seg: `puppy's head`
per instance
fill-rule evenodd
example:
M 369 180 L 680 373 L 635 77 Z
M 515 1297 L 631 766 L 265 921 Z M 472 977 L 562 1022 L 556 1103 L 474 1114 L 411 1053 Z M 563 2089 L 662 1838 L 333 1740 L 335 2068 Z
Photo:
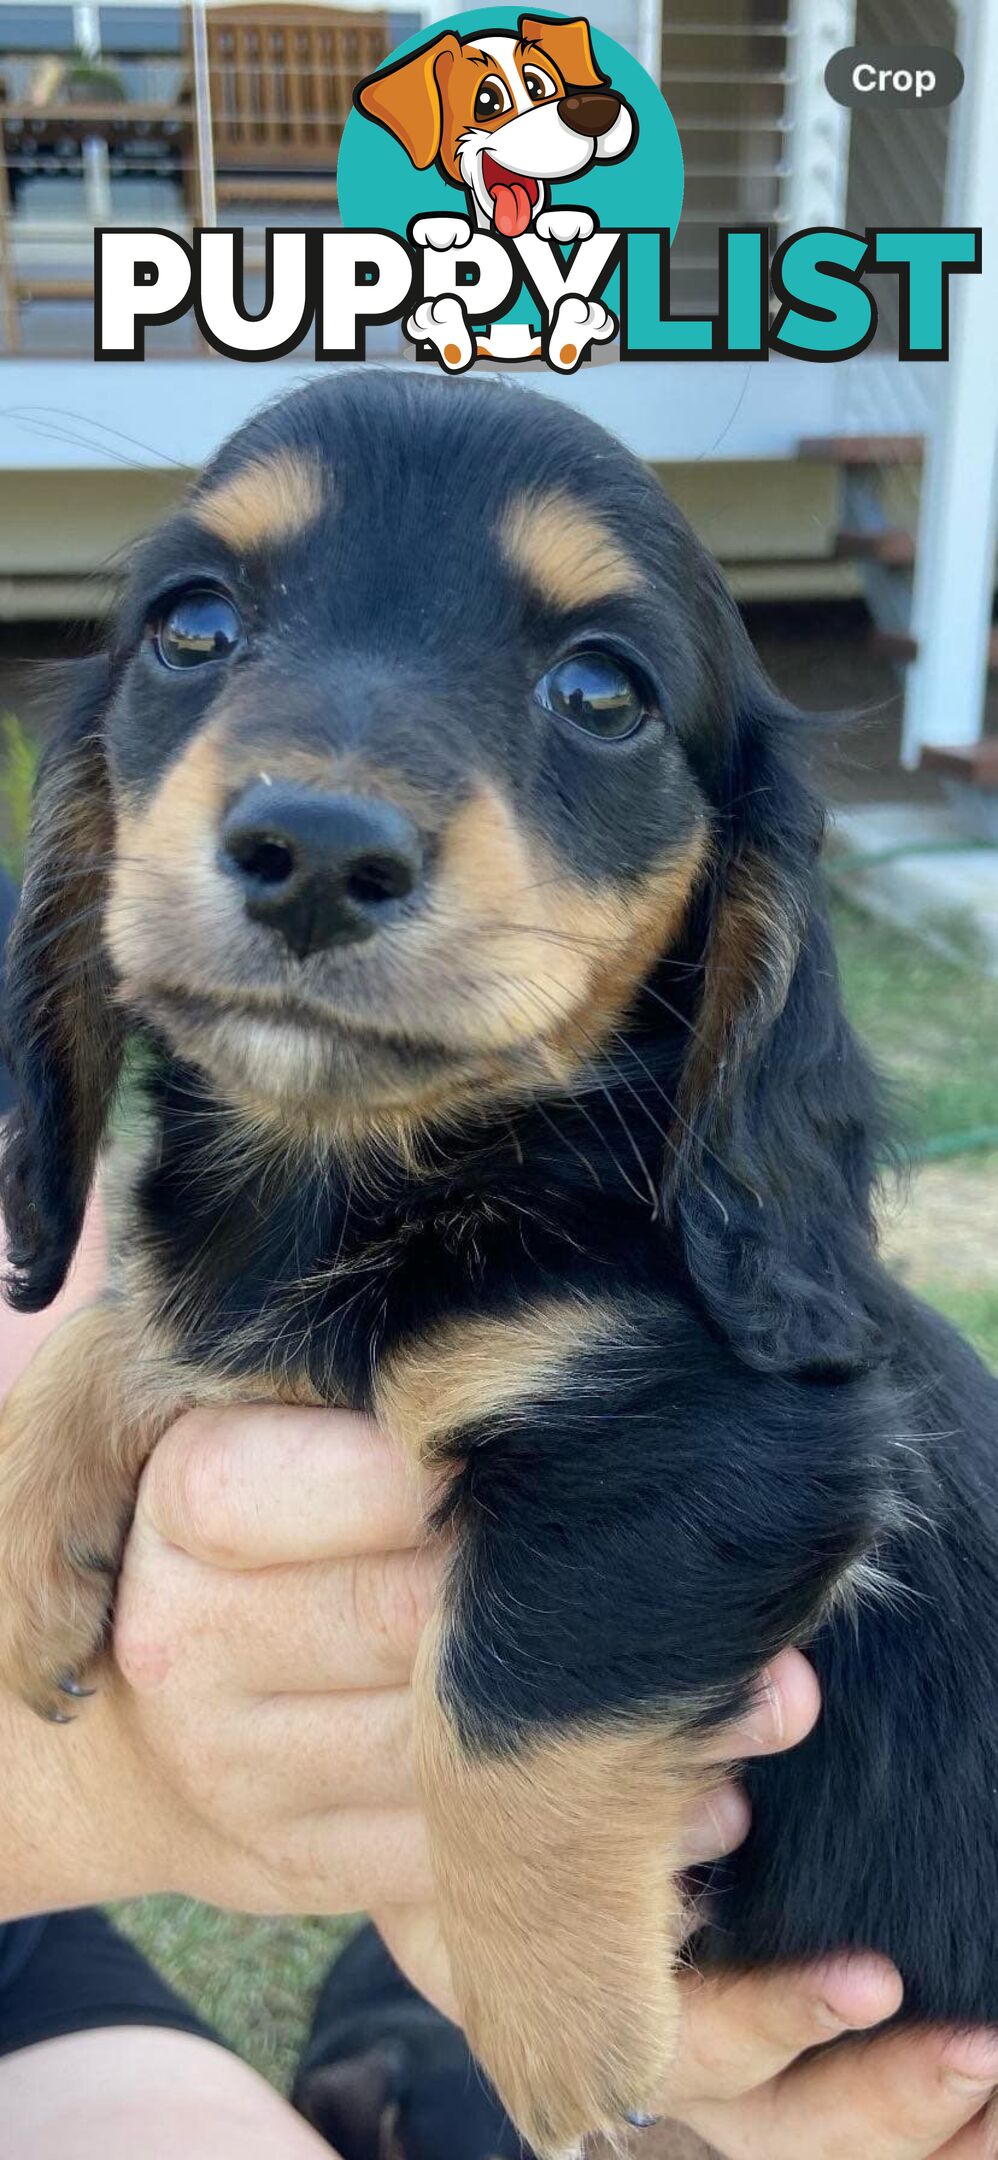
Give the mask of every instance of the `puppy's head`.
M 466 391 L 385 374 L 343 379 L 290 400 L 231 442 L 186 505 L 139 556 L 116 627 L 103 732 L 116 832 L 105 932 L 121 998 L 234 1097 L 361 1124 L 384 1113 L 422 1114 L 495 1089 L 515 1093 L 559 1080 L 611 1021 L 682 914 L 709 847 L 707 806 L 683 752 L 677 709 L 700 699 L 693 626 L 661 633 L 669 550 L 689 547 L 652 481 L 594 431 L 543 402 L 486 388 Z
M 554 22 L 523 15 L 516 35 L 501 31 L 462 41 L 450 31 L 359 84 L 354 98 L 359 109 L 398 139 L 418 170 L 436 164 L 445 178 L 469 191 L 483 223 L 494 223 L 507 238 L 521 235 L 545 203 L 549 182 L 579 177 L 598 161 L 614 162 L 629 153 L 638 134 L 635 116 L 597 66 L 586 19 Z
M 774 765 L 775 709 L 717 573 L 651 475 L 596 427 L 542 396 L 365 370 L 329 378 L 258 417 L 225 447 L 179 512 L 138 551 L 105 655 L 84 667 L 77 700 L 46 760 L 10 972 L 9 1040 L 22 1100 L 2 1174 L 22 1303 L 45 1303 L 66 1271 L 113 1086 L 127 1017 L 136 1017 L 259 1123 L 359 1135 L 584 1086 L 663 955 L 694 936 L 703 985 L 677 1095 L 671 1153 L 697 1178 L 719 1144 L 721 1107 L 784 1004 L 797 961 L 817 825 Z

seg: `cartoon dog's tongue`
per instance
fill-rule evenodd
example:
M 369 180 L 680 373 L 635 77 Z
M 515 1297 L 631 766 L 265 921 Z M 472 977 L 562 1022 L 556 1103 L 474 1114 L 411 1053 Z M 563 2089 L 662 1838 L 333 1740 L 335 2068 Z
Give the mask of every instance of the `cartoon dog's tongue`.
M 493 200 L 496 229 L 505 237 L 514 238 L 524 233 L 529 226 L 531 215 L 539 196 L 538 182 L 533 177 L 516 174 L 503 167 L 487 152 L 483 158 L 482 171 L 484 183 Z

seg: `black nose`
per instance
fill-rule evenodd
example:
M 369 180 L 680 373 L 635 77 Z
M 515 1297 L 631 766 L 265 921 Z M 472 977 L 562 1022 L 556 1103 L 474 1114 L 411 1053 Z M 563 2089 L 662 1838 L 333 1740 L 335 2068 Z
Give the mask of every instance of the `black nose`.
M 229 810 L 220 833 L 223 868 L 238 878 L 250 919 L 276 930 L 299 958 L 323 949 L 368 938 L 417 887 L 423 865 L 419 834 L 408 816 L 389 802 L 343 794 L 324 794 L 295 786 L 261 781 L 253 785 Z
M 616 93 L 608 90 L 569 93 L 559 100 L 557 109 L 560 117 L 570 129 L 579 134 L 597 139 L 609 131 L 618 116 L 622 101 Z

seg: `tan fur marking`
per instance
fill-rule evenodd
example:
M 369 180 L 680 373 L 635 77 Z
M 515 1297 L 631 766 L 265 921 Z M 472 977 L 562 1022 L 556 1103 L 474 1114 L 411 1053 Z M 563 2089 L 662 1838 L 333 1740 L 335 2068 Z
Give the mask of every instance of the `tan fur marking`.
M 73 1316 L 44 1343 L 5 1401 L 0 1416 L 0 1546 L 4 1590 L 0 1605 L 0 1685 L 44 1710 L 66 1708 L 57 1686 L 60 1675 L 85 1669 L 101 1645 L 114 1577 L 86 1564 L 87 1553 L 116 1569 L 142 1464 L 168 1424 L 184 1406 L 184 1396 L 150 1350 L 162 1351 L 162 1342 L 144 1343 L 141 1314 L 108 1300 Z
M 595 1048 L 608 1026 L 614 1025 L 655 956 L 675 937 L 708 848 L 706 827 L 697 828 L 686 843 L 656 867 L 636 894 L 612 885 L 589 886 L 558 869 L 542 844 L 522 830 L 499 792 L 484 787 L 452 821 L 443 841 L 436 896 L 465 941 L 467 988 L 463 1002 L 474 1014 L 479 1043 L 484 1049 L 540 1036 L 574 1060 Z
M 595 603 L 610 596 L 643 587 L 647 581 L 641 567 L 599 517 L 564 491 L 537 498 L 525 497 L 508 506 L 500 532 L 501 545 L 512 566 L 525 578 L 545 603 L 566 611 Z
M 657 866 L 646 881 L 640 898 L 633 903 L 631 924 L 616 953 L 610 952 L 596 969 L 586 998 L 551 1040 L 551 1050 L 574 1067 L 601 1046 L 624 1018 L 658 957 L 674 943 L 709 855 L 709 836 L 706 826 L 697 828 L 684 848 Z
M 0 1686 L 46 1713 L 67 1707 L 58 1678 L 85 1671 L 102 1647 L 118 1564 L 141 1470 L 164 1431 L 186 1408 L 260 1401 L 312 1406 L 321 1400 L 302 1368 L 285 1363 L 273 1370 L 226 1373 L 200 1369 L 186 1362 L 161 1315 L 162 1283 L 147 1257 L 133 1253 L 120 1270 L 120 1292 L 75 1315 L 47 1338 L 3 1404 L 0 1419 Z M 113 1211 L 126 1220 L 130 1202 L 122 1191 Z M 108 1563 L 109 1572 L 85 1564 L 87 1553 Z M 133 1158 L 127 1182 L 138 1173 Z
M 624 1325 L 613 1309 L 594 1303 L 556 1298 L 511 1317 L 448 1320 L 423 1342 L 388 1357 L 378 1370 L 374 1411 L 380 1423 L 418 1461 L 429 1459 L 438 1443 L 496 1412 L 506 1412 L 526 1404 L 543 1389 L 557 1384 L 574 1357 L 598 1340 L 620 1340 Z
M 777 883 L 772 868 L 759 856 L 750 854 L 732 866 L 718 901 L 705 964 L 704 993 L 699 1023 L 683 1079 L 682 1102 L 688 1113 L 702 1104 L 730 1059 L 745 1054 L 757 1041 L 760 1029 L 777 1019 L 785 1004 L 799 955 L 801 927 L 788 893 Z
M 679 2023 L 675 1965 L 685 1914 L 678 1882 L 684 1825 L 697 1798 L 716 1780 L 658 1723 L 632 1721 L 589 1731 L 544 1736 L 507 1753 L 470 1756 L 459 1741 L 437 1693 L 444 1622 L 425 1635 L 415 1675 L 417 1765 L 429 1828 L 438 1900 L 463 2025 L 472 2047 L 523 2135 L 541 2156 L 560 2154 L 597 2129 L 618 2134 L 624 2111 L 661 2112 L 675 2055 Z
M 318 518 L 324 503 L 323 480 L 318 464 L 291 450 L 282 450 L 269 457 L 259 457 L 193 499 L 190 510 L 196 521 L 236 552 L 245 552 L 300 534 Z

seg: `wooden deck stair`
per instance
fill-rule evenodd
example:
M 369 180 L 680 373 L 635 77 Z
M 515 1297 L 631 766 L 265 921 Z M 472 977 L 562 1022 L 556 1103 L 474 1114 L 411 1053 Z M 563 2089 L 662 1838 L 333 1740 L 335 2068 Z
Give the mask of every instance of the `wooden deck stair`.
M 875 652 L 903 668 L 918 656 L 918 641 L 909 626 L 916 543 L 913 531 L 893 519 L 883 500 L 892 474 L 908 468 L 917 487 L 925 441 L 919 433 L 851 435 L 833 434 L 803 438 L 797 446 L 800 458 L 834 465 L 841 472 L 842 522 L 833 544 L 836 559 L 854 561 L 859 568 L 872 620 L 870 643 Z M 923 747 L 921 764 L 950 778 L 960 778 L 990 790 L 998 788 L 998 739 L 990 737 L 969 749 Z M 998 623 L 989 637 L 989 668 L 998 675 Z M 908 506 L 905 492 L 901 489 L 903 510 Z

